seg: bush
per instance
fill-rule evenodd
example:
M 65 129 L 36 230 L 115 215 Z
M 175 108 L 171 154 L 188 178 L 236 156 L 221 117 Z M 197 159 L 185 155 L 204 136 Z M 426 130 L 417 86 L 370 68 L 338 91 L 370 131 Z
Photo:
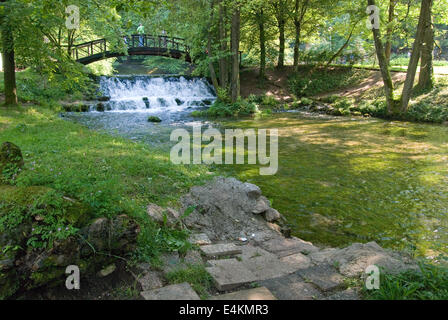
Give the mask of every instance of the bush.
M 274 108 L 274 109 L 278 107 L 280 103 L 272 96 L 267 96 L 267 95 L 262 98 L 261 105 L 265 107 L 269 107 Z
M 427 122 L 442 123 L 448 120 L 448 108 L 445 106 L 437 105 L 433 105 L 421 102 L 414 105 L 410 107 L 408 111 L 406 112 L 405 116 L 407 120 L 422 122 Z
M 209 117 L 216 118 L 231 117 L 246 116 L 251 115 L 257 112 L 257 106 L 253 103 L 246 100 L 240 100 L 235 103 L 231 104 L 226 103 L 217 100 L 211 107 L 206 110 L 202 111 L 195 111 L 191 113 L 192 116 L 197 117 Z

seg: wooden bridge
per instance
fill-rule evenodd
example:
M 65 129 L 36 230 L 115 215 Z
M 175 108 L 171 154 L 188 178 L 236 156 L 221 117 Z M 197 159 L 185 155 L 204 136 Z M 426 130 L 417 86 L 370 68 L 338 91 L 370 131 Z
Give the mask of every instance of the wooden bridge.
M 162 36 L 156 36 L 148 34 L 141 35 L 137 35 L 126 36 L 121 39 L 127 47 L 127 55 L 144 55 L 163 56 L 178 59 L 183 59 L 186 61 L 191 63 L 190 48 L 185 44 L 185 40 L 181 38 Z M 108 50 L 108 44 L 106 39 L 100 39 L 73 46 L 71 50 L 71 57 L 80 63 L 86 65 L 94 62 L 113 57 L 125 56 L 126 53 Z

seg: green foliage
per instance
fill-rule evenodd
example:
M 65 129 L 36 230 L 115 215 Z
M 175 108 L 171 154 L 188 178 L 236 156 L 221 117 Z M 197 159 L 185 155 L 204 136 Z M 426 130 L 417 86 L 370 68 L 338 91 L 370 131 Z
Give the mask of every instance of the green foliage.
M 364 293 L 367 299 L 376 300 L 448 300 L 448 268 L 441 266 L 425 264 L 421 264 L 419 271 L 409 271 L 395 275 L 382 273 L 380 277 L 380 290 L 366 290 L 364 287 Z
M 298 97 L 307 97 L 316 95 L 322 93 L 329 92 L 356 84 L 359 80 L 364 78 L 368 72 L 368 71 L 351 68 L 336 68 L 332 70 L 322 69 L 310 69 L 305 67 L 300 69 L 300 71 L 291 75 L 289 79 L 289 86 L 291 91 Z
M 220 101 L 216 101 L 211 107 L 203 111 L 198 111 L 192 112 L 192 116 L 200 117 L 223 118 L 228 117 L 232 117 L 247 116 L 255 114 L 257 111 L 257 106 L 253 103 L 249 102 L 246 100 L 241 99 L 235 103 L 231 104 L 225 103 Z
M 206 299 L 209 297 L 209 293 L 213 286 L 213 279 L 208 273 L 202 265 L 190 265 L 189 268 L 170 272 L 166 275 L 166 279 L 172 284 L 177 284 L 185 282 L 188 282 L 192 287 L 199 295 L 202 299 Z
M 188 73 L 190 68 L 190 64 L 182 60 L 180 60 L 159 56 L 150 56 L 145 58 L 143 64 L 151 68 L 152 69 L 151 74 L 184 74 Z
M 17 79 L 18 96 L 20 101 L 25 102 L 33 102 L 40 105 L 56 107 L 56 101 L 64 99 L 73 100 L 78 100 L 87 95 L 94 95 L 96 88 L 96 86 L 92 80 L 88 78 L 86 74 L 79 70 L 79 78 L 75 81 L 67 76 L 67 74 L 58 74 L 52 75 L 49 79 L 45 75 L 39 74 L 34 70 L 28 69 L 24 71 L 16 73 Z M 0 90 L 4 90 L 3 73 L 0 73 Z
M 70 236 L 76 234 L 78 230 L 74 225 L 78 226 L 84 212 L 79 207 L 73 208 L 73 203 L 64 199 L 62 193 L 46 188 L 39 187 L 29 188 L 2 186 L 0 188 L 0 233 L 10 233 L 15 232 L 25 223 L 29 225 L 34 222 L 27 245 L 33 248 L 43 248 L 52 247 L 54 241 L 68 238 Z M 76 211 L 75 215 L 71 215 L 74 209 Z

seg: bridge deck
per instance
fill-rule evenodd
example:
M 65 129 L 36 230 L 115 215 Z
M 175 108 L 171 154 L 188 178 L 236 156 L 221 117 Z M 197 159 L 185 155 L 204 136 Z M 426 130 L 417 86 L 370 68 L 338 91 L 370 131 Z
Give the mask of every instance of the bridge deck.
M 164 56 L 179 59 L 184 59 L 188 62 L 191 62 L 191 58 L 189 53 L 190 49 L 185 43 L 185 39 L 165 36 L 156 36 L 148 34 L 143 35 L 136 35 L 126 36 L 122 38 L 123 44 L 127 46 L 127 53 L 130 55 L 149 55 Z M 73 47 L 71 51 L 71 56 L 78 62 L 86 65 L 93 62 L 108 58 L 122 56 L 126 55 L 126 52 L 112 51 L 108 49 L 108 45 L 106 39 L 100 39 L 80 44 Z

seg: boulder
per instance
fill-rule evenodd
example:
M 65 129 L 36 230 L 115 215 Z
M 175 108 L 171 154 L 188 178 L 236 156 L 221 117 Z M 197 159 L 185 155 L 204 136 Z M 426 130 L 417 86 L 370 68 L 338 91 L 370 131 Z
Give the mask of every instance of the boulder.
M 102 103 L 98 103 L 96 106 L 96 111 L 100 112 L 104 112 L 105 110 L 105 105 Z
M 281 214 L 276 210 L 272 208 L 269 208 L 265 213 L 265 217 L 266 221 L 270 222 L 274 222 L 280 220 L 281 218 Z
M 23 168 L 24 164 L 22 153 L 19 147 L 14 144 L 10 142 L 4 142 L 0 147 L 0 173 L 3 177 L 1 178 L 10 179 L 14 179 L 17 175 Z
M 269 211 L 268 218 L 272 221 L 278 219 L 279 213 L 276 211 L 270 211 L 269 200 L 262 196 L 260 188 L 258 186 L 248 183 L 244 183 L 234 178 L 217 177 L 212 181 L 203 186 L 197 186 L 192 188 L 188 194 L 181 199 L 183 213 L 191 207 L 195 207 L 194 211 L 185 217 L 183 221 L 187 227 L 206 234 L 212 241 L 221 240 L 219 241 L 236 240 L 242 238 L 251 239 L 256 238 L 258 234 L 263 234 L 263 238 L 269 239 L 278 235 L 278 232 L 269 227 L 265 220 L 265 216 L 262 213 Z
M 402 253 L 390 251 L 382 248 L 375 242 L 369 242 L 371 243 L 364 244 L 356 243 L 342 249 L 336 249 L 332 248 L 313 253 L 309 256 L 314 264 L 323 264 L 327 263 L 338 266 L 339 272 L 343 275 L 349 277 L 356 277 L 364 274 L 368 266 L 375 265 L 381 268 L 388 273 L 399 273 L 408 270 L 418 270 L 418 267 L 414 260 Z
M 170 208 L 165 209 L 155 204 L 150 203 L 147 207 L 147 213 L 151 219 L 161 226 L 166 226 L 170 228 L 182 227 L 182 223 L 180 219 L 180 213 L 174 209 Z
M 149 116 L 147 120 L 148 122 L 159 123 L 163 121 L 158 117 L 156 116 Z

